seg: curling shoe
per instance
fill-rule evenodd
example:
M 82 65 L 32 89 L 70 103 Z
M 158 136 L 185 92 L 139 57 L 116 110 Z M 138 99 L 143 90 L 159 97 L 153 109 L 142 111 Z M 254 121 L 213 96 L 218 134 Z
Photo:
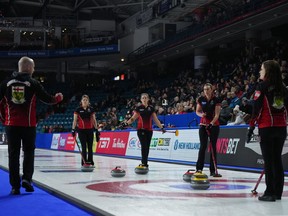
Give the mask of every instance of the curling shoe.
M 222 175 L 218 173 L 217 174 L 214 172 L 210 172 L 210 176 L 215 177 L 222 177 Z
M 20 189 L 18 188 L 12 188 L 11 192 L 9 193 L 12 195 L 20 195 Z
M 23 179 L 25 180 L 22 180 L 22 187 L 25 188 L 26 192 L 34 192 L 34 186 L 33 188 L 32 183 L 27 180 Z
M 276 201 L 274 196 L 264 195 L 260 196 L 258 198 L 259 201 L 263 201 L 274 202 Z

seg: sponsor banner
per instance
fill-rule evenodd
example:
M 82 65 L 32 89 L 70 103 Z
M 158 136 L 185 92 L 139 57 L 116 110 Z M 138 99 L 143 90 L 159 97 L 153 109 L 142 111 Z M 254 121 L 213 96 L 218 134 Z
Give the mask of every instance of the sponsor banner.
M 263 168 L 264 163 L 260 147 L 259 141 L 258 128 L 255 128 L 254 135 L 249 143 L 246 142 L 247 129 L 246 127 L 232 128 L 226 127 L 220 129 L 219 137 L 217 141 L 217 160 L 218 164 L 230 166 L 238 166 L 252 168 Z M 288 170 L 288 140 L 286 139 L 282 153 L 282 158 L 284 170 Z M 207 151 L 205 161 L 207 163 L 209 163 L 209 156 Z
M 128 143 L 129 132 L 101 132 L 101 134 L 99 142 L 97 144 L 97 148 L 96 153 L 105 154 L 111 154 L 120 155 L 124 156 L 126 152 L 127 143 Z
M 74 151 L 76 143 L 75 142 L 74 138 L 71 133 L 67 133 L 69 134 L 66 134 L 65 139 L 66 140 L 65 145 L 65 150 L 72 151 Z
M 56 134 L 53 134 L 51 142 L 51 149 L 58 149 L 59 144 L 60 134 L 58 133 L 54 133 Z
M 166 159 L 168 158 L 169 160 L 171 152 L 172 144 L 173 143 L 175 138 L 175 134 L 171 133 L 169 133 L 155 132 L 154 130 L 153 135 L 150 144 L 150 148 L 149 157 L 156 158 Z
M 75 144 L 73 136 L 69 133 L 55 133 L 54 135 L 53 133 L 51 144 L 51 149 L 56 149 L 63 150 L 74 151 L 75 149 Z
M 161 132 L 153 132 L 153 135 L 151 140 L 150 145 L 149 157 L 154 158 L 169 159 L 170 157 L 171 150 L 172 146 L 172 144 L 174 141 L 175 134 L 171 133 L 166 133 L 162 134 Z M 137 133 L 136 131 L 130 131 L 128 142 L 126 154 L 128 156 L 136 156 L 141 157 L 141 144 L 138 138 Z
M 67 49 L 52 50 L 42 51 L 38 50 L 22 51 L 7 51 L 9 52 L 0 51 L 0 57 L 20 57 L 24 56 L 35 57 L 41 57 L 45 58 L 50 57 L 65 57 L 74 56 L 89 55 L 113 53 L 117 53 L 119 52 L 119 48 L 118 44 L 114 44 L 112 45 L 108 45 L 100 46 L 79 48 Z
M 247 128 L 230 128 L 226 127 L 228 128 L 220 128 L 220 133 L 217 142 L 216 150 L 217 152 L 217 160 L 218 164 L 221 164 L 231 166 L 247 166 L 254 164 L 256 165 L 255 160 L 255 154 L 251 149 L 247 148 L 245 148 L 245 143 Z M 210 157 L 209 158 L 210 152 L 206 151 L 207 153 L 206 152 L 205 162 L 209 163 Z M 207 151 L 209 148 L 210 143 L 208 143 Z
M 6 133 L 0 133 L 0 145 L 3 144 L 3 145 L 7 144 L 7 138 Z
M 200 147 L 200 143 L 199 138 L 198 129 L 189 129 L 185 130 L 179 130 L 179 136 L 175 136 L 173 141 L 170 159 L 175 160 L 187 161 L 192 162 L 196 162 L 198 158 L 198 152 Z
M 66 146 L 67 134 L 60 134 L 58 141 L 58 149 L 61 150 L 66 150 Z
M 141 157 L 141 144 L 139 140 L 137 135 L 137 131 L 131 131 L 129 134 L 128 143 L 127 145 L 126 156 L 136 156 Z

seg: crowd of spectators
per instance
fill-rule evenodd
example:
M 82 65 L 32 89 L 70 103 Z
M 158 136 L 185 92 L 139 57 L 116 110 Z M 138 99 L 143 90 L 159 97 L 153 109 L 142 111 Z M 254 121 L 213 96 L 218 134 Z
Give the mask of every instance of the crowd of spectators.
M 106 91 L 110 93 L 108 97 L 94 104 L 96 111 L 102 113 L 98 118 L 100 129 L 105 130 L 114 130 L 119 125 L 119 121 L 130 118 L 134 108 L 140 103 L 140 94 L 143 92 L 148 92 L 151 98 L 151 103 L 155 108 L 157 115 L 175 115 L 189 113 L 195 111 L 197 98 L 202 94 L 203 84 L 209 82 L 213 84 L 215 94 L 222 99 L 222 109 L 220 115 L 220 121 L 221 125 L 229 125 L 246 124 L 249 120 L 252 111 L 252 107 L 250 103 L 251 97 L 259 80 L 258 81 L 260 65 L 265 59 L 275 59 L 280 63 L 283 76 L 283 81 L 287 86 L 287 66 L 288 46 L 287 42 L 276 39 L 257 46 L 257 52 L 252 49 L 252 54 L 246 50 L 242 51 L 240 56 L 236 56 L 225 62 L 217 60 L 211 63 L 206 73 L 199 77 L 195 77 L 190 70 L 179 72 L 177 77 L 174 78 L 168 86 L 162 86 L 160 80 L 138 80 L 134 86 L 132 85 L 130 90 L 126 89 L 134 94 L 126 99 L 121 96 L 125 91 L 125 89 L 119 87 L 115 84 L 106 83 Z M 121 112 L 125 109 L 125 113 Z

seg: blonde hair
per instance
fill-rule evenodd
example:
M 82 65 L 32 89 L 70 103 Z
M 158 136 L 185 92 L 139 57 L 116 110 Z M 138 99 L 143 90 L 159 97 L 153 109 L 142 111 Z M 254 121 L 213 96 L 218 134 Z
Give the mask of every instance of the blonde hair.
M 82 95 L 81 101 L 83 98 L 87 98 L 89 102 L 90 100 L 90 99 L 88 95 L 84 94 L 85 95 Z
M 85 95 L 82 95 L 80 103 L 80 106 L 82 106 L 82 101 L 85 97 L 88 101 L 88 106 L 90 106 L 90 99 L 88 95 L 84 94 Z
M 213 89 L 213 85 L 210 83 L 206 83 L 206 85 L 205 83 L 203 87 L 207 86 L 211 88 L 212 89 Z
M 141 96 L 142 99 L 142 96 L 147 96 L 148 99 L 150 99 L 149 94 L 147 93 L 142 93 Z

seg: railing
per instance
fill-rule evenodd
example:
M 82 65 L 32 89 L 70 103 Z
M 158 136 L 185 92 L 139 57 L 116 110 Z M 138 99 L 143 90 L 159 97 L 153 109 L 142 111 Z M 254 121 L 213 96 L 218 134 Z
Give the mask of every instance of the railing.
M 215 25 L 206 25 L 202 23 L 195 24 L 186 28 L 186 29 L 179 31 L 173 38 L 169 38 L 160 42 L 156 44 L 151 44 L 147 43 L 140 47 L 136 50 L 132 52 L 128 55 L 128 63 L 142 59 L 146 57 L 151 56 L 151 54 L 156 53 L 169 48 L 176 46 L 185 42 L 193 40 L 216 30 L 240 21 L 252 16 L 283 4 L 287 3 L 287 0 L 273 0 L 275 1 L 267 0 L 255 0 L 240 7 L 234 10 L 230 17 L 229 21 L 225 20 L 219 22 Z

